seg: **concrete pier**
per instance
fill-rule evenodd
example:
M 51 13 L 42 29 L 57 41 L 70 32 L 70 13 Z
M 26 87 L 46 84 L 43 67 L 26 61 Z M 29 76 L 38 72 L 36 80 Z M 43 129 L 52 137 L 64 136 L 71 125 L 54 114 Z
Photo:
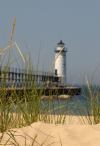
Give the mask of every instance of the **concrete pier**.
M 39 94 L 37 95 L 43 96 L 43 95 L 48 96 L 57 95 L 55 96 L 64 95 L 71 95 L 69 96 L 80 95 L 81 93 L 81 88 L 72 87 L 74 88 L 70 87 L 72 88 L 68 87 L 65 87 L 67 88 L 35 88 L 35 91 L 34 95 L 36 93 L 36 95 Z M 22 98 L 24 94 L 27 93 L 32 92 L 33 89 L 34 91 L 34 89 L 30 88 L 0 88 L 0 92 L 2 93 L 3 89 L 5 91 L 5 95 L 6 97 L 9 96 L 13 93 L 21 96 Z

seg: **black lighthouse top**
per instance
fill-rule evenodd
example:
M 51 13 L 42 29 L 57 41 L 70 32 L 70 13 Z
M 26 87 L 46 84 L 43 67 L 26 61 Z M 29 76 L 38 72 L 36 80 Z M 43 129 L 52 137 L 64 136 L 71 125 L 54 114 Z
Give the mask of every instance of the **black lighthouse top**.
M 63 52 L 67 52 L 67 48 L 65 46 L 65 42 L 64 44 L 62 40 L 59 40 L 61 41 L 57 43 L 57 46 L 55 50 L 56 53 Z
M 61 39 L 60 42 L 57 43 L 57 45 L 65 45 Z

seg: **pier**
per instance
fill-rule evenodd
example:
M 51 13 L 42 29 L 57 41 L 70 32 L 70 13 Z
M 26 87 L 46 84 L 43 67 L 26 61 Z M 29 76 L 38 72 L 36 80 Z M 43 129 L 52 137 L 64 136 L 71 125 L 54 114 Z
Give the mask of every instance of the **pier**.
M 0 70 L 0 93 L 3 89 L 6 90 L 6 96 L 10 95 L 14 92 L 23 96 L 24 92 L 28 92 L 33 90 L 34 87 L 34 85 L 38 94 L 49 96 L 47 95 L 63 95 L 61 94 L 68 95 L 77 95 L 81 94 L 81 88 L 77 87 L 74 87 L 60 86 L 60 83 L 61 81 L 59 77 L 53 73 L 47 72 L 38 72 L 30 70 L 20 69 L 17 68 L 3 67 L 1 65 Z

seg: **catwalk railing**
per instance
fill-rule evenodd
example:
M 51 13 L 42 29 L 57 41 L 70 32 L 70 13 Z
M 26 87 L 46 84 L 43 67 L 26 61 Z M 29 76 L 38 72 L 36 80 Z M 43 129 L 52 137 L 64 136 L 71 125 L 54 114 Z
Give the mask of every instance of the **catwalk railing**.
M 54 73 L 48 72 L 42 72 L 30 70 L 25 69 L 13 68 L 4 66 L 0 66 L 0 87 L 2 87 L 4 85 L 9 88 L 9 87 L 13 87 L 11 86 L 18 88 L 28 87 L 30 88 L 33 84 L 34 83 L 39 86 L 39 85 L 48 83 L 49 82 L 58 82 L 59 80 L 59 79 Z

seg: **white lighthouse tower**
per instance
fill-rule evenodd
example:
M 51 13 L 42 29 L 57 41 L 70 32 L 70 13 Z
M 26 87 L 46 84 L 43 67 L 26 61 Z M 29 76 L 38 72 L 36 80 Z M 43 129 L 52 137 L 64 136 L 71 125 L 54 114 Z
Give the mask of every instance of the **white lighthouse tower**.
M 65 48 L 65 45 L 62 41 L 61 39 L 59 43 L 57 43 L 57 46 L 55 50 L 55 75 L 56 75 L 61 78 L 61 82 L 62 84 L 66 84 L 66 56 L 67 48 Z

